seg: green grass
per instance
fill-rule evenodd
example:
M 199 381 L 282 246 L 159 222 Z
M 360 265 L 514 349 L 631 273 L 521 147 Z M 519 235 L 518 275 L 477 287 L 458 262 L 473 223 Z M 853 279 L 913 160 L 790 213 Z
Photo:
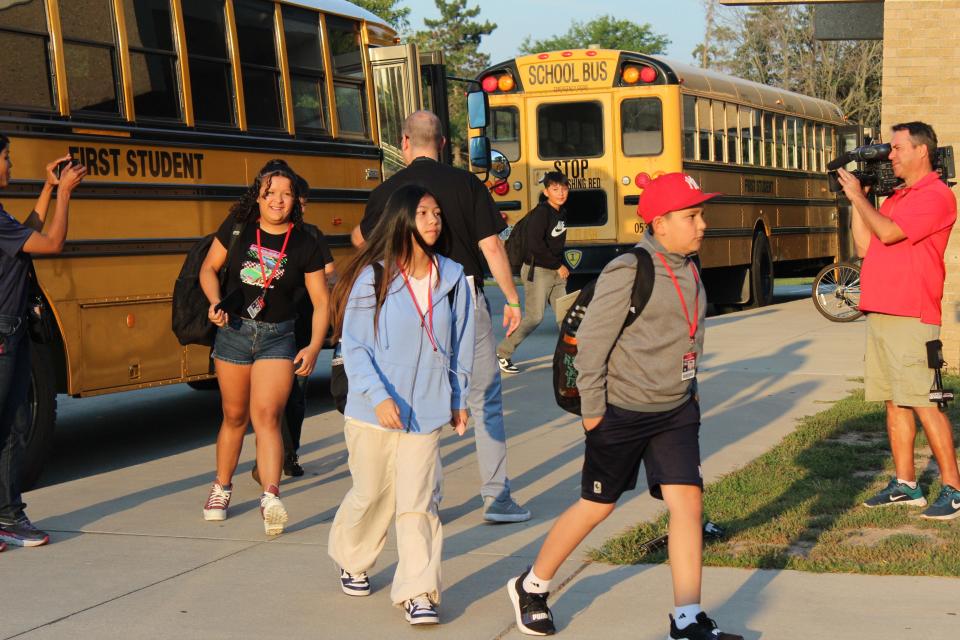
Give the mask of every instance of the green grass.
M 960 576 L 960 520 L 941 522 L 918 518 L 920 508 L 896 507 L 868 510 L 859 504 L 885 486 L 893 472 L 886 436 L 883 404 L 864 401 L 860 390 L 822 412 L 802 420 L 799 427 L 768 453 L 706 487 L 703 507 L 708 517 L 727 529 L 727 538 L 707 543 L 704 553 L 705 566 L 790 569 L 818 572 L 841 572 L 895 575 Z M 655 521 L 641 524 L 590 552 L 592 559 L 615 564 L 657 563 L 666 561 L 666 549 L 643 555 L 639 544 L 666 532 L 666 512 Z M 940 483 L 927 443 L 918 424 L 916 460 L 920 483 L 930 502 L 939 493 Z M 957 427 L 960 409 L 950 408 L 955 440 L 960 440 Z M 947 387 L 957 389 L 960 378 L 949 377 Z
M 788 285 L 809 285 L 813 283 L 814 279 L 813 277 L 793 277 L 789 278 L 776 278 L 775 283 L 777 285 L 783 286 Z

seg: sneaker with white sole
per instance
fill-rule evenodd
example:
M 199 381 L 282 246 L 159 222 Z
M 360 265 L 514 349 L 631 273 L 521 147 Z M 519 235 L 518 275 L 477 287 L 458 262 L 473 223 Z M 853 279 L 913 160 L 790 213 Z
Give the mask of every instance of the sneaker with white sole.
M 519 373 L 519 368 L 514 364 L 510 358 L 502 357 L 498 355 L 497 359 L 499 367 L 502 372 L 512 374 Z
M 949 520 L 960 517 L 960 492 L 949 485 L 944 484 L 942 488 L 940 494 L 930 507 L 921 513 L 921 517 L 929 519 L 945 520 Z
M 510 580 L 507 584 L 507 589 L 509 597 L 514 609 L 516 622 L 519 630 L 524 634 L 542 636 L 555 634 L 556 630 L 554 625 L 552 613 L 547 604 L 548 593 L 529 593 L 523 587 L 523 582 L 531 570 L 529 566 L 521 575 Z
M 519 505 L 509 495 L 503 499 L 496 499 L 490 496 L 484 498 L 484 506 L 483 517 L 485 521 L 499 523 L 512 523 L 523 522 L 531 519 L 531 512 Z
M 705 612 L 701 611 L 696 617 L 695 621 L 682 629 L 679 629 L 672 615 L 668 615 L 670 622 L 670 630 L 667 640 L 744 640 L 743 636 L 724 632 L 719 629 L 717 623 L 713 620 L 709 618 Z
M 906 505 L 922 507 L 926 506 L 927 502 L 919 485 L 912 488 L 908 485 L 900 482 L 894 477 L 890 481 L 886 487 L 877 494 L 863 502 L 863 506 L 872 508 L 895 505 Z
M 18 546 L 27 547 L 35 547 L 44 545 L 48 543 L 50 539 L 49 534 L 36 528 L 24 513 L 18 519 L 10 523 L 4 523 L 0 522 L 0 543 L 6 543 Z
M 232 484 L 228 489 L 219 484 L 216 481 L 212 486 L 209 493 L 208 498 L 203 509 L 203 516 L 206 521 L 224 521 L 227 517 L 227 511 L 232 494 Z
M 439 624 L 439 615 L 435 604 L 431 602 L 426 594 L 422 594 L 412 599 L 408 600 L 403 603 L 406 620 L 412 625 L 435 624 Z
M 346 595 L 353 596 L 366 596 L 370 595 L 370 586 L 369 579 L 366 572 L 350 573 L 341 568 L 340 571 L 340 577 L 341 589 Z
M 270 493 L 262 493 L 260 500 L 260 510 L 263 518 L 266 536 L 276 536 L 281 534 L 288 519 L 288 514 L 283 504 L 277 495 Z

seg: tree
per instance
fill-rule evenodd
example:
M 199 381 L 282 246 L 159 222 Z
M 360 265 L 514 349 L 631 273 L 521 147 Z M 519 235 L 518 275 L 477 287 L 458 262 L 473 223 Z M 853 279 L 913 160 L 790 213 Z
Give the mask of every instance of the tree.
M 491 63 L 489 55 L 479 52 L 479 46 L 483 37 L 492 33 L 498 25 L 488 21 L 479 22 L 480 6 L 467 7 L 467 0 L 434 0 L 440 15 L 438 19 L 424 19 L 425 29 L 415 33 L 412 39 L 421 50 L 439 50 L 443 52 L 448 75 L 464 78 L 474 78 Z M 466 107 L 463 84 L 451 81 L 448 92 L 448 104 L 450 120 L 450 142 L 455 164 L 462 164 L 461 155 L 466 149 L 467 128 Z
M 663 54 L 671 41 L 663 34 L 654 33 L 652 26 L 648 23 L 638 24 L 625 19 L 618 19 L 610 15 L 604 15 L 588 22 L 574 21 L 568 31 L 564 34 L 542 40 L 532 41 L 529 35 L 520 44 L 520 52 L 526 54 L 537 52 L 586 48 L 590 45 L 596 45 L 608 49 L 620 49 L 651 54 Z
M 409 27 L 409 15 L 412 10 L 408 7 L 395 7 L 400 0 L 351 0 L 356 4 L 373 13 L 387 22 L 398 32 L 406 31 Z
M 882 62 L 882 43 L 878 41 L 819 41 L 814 38 L 813 8 L 808 6 L 765 6 L 734 10 L 726 16 L 724 24 L 714 26 L 711 34 L 694 53 L 702 57 L 705 49 L 708 66 L 748 79 L 830 101 L 838 105 L 849 119 L 865 126 L 879 126 L 880 116 Z

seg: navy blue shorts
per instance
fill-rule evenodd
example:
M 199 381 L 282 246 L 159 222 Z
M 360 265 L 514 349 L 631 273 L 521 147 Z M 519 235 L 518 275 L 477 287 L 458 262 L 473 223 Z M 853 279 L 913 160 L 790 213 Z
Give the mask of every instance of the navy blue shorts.
M 581 482 L 581 497 L 588 501 L 611 504 L 616 502 L 623 493 L 636 487 L 640 464 L 644 465 L 650 495 L 658 499 L 663 499 L 660 486 L 666 484 L 695 485 L 703 488 L 700 466 L 699 434 L 700 412 L 698 403 L 692 398 L 678 408 L 663 412 L 637 412 L 609 405 L 599 425 L 586 434 L 586 449 Z
M 216 335 L 212 357 L 229 363 L 241 365 L 252 365 L 255 360 L 266 359 L 286 359 L 292 361 L 297 353 L 294 334 L 295 321 L 291 320 L 275 323 L 267 323 L 231 315 L 227 325 L 218 328 Z

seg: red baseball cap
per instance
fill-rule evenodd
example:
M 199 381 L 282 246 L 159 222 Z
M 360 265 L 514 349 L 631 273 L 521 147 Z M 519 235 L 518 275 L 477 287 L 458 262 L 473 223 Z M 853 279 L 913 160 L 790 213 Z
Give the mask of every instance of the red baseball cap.
M 717 196 L 722 193 L 706 193 L 702 191 L 697 183 L 691 176 L 681 173 L 671 173 L 662 175 L 653 180 L 644 173 L 637 175 L 636 184 L 643 189 L 639 202 L 637 213 L 648 224 L 652 223 L 655 218 L 673 211 L 691 208 Z

